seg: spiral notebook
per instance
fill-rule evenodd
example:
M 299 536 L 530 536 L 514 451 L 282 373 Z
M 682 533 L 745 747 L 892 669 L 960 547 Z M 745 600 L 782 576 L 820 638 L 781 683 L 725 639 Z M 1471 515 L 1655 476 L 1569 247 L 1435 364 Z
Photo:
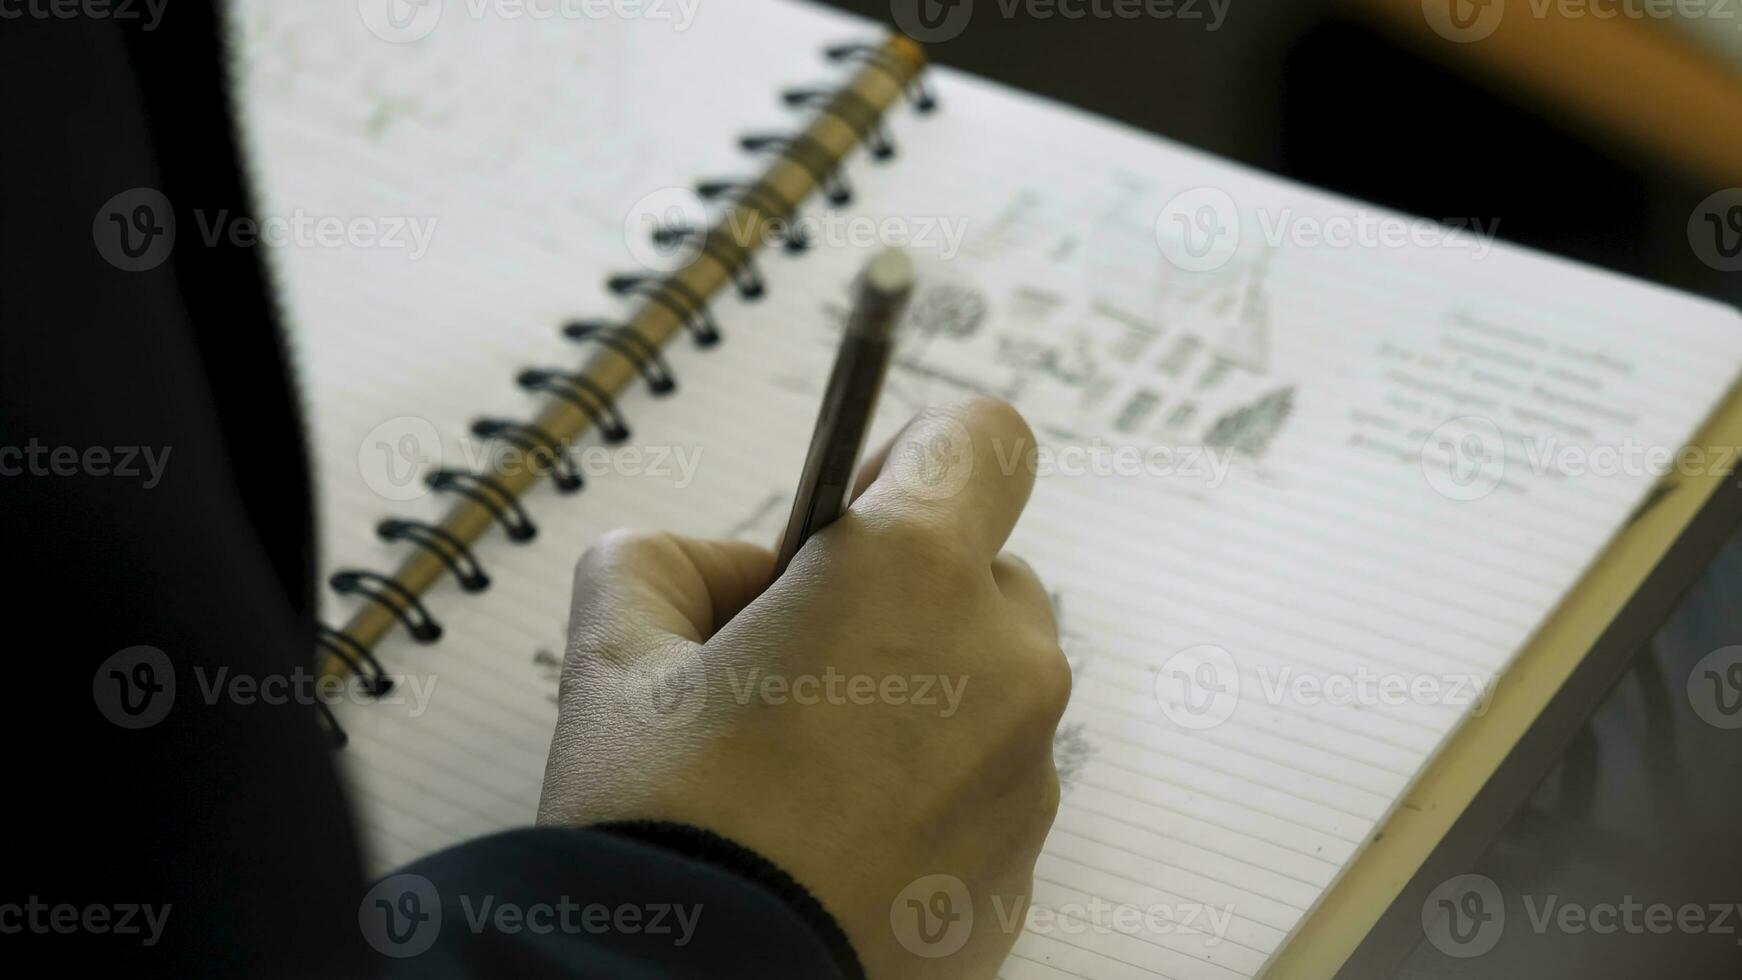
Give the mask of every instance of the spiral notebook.
M 883 244 L 907 246 L 923 276 L 873 438 L 929 403 L 985 392 L 1016 402 L 1043 442 L 1036 493 L 1010 546 L 1032 560 L 1052 590 L 1077 685 L 1056 745 L 1064 803 L 1037 870 L 1036 916 L 986 927 L 1023 929 L 1005 978 L 1256 977 L 1355 859 L 1411 785 L 1648 495 L 1655 473 L 1601 463 L 1628 447 L 1686 443 L 1735 381 L 1742 336 L 1734 310 L 1500 244 L 1480 222 L 1437 232 L 957 72 L 923 68 L 920 49 L 846 15 L 774 0 L 698 9 L 693 20 L 519 18 L 451 2 L 428 35 L 395 44 L 360 25 L 353 2 L 238 5 L 245 128 L 267 215 L 358 222 L 377 233 L 273 252 L 313 432 L 328 626 L 322 653 L 397 681 L 376 704 L 363 692 L 333 711 L 349 745 L 340 755 L 374 871 L 533 818 L 551 729 L 574 559 L 603 530 L 629 525 L 771 542 L 784 519 L 856 267 Z M 488 467 L 573 437 L 564 466 L 523 488 Z M 1440 692 L 1399 702 L 1334 696 L 1367 679 L 1433 677 Z M 1202 235 L 1230 216 L 1245 234 L 1220 255 Z M 1233 665 L 1236 694 L 1191 679 Z M 1361 227 L 1416 229 L 1400 239 L 1363 244 Z

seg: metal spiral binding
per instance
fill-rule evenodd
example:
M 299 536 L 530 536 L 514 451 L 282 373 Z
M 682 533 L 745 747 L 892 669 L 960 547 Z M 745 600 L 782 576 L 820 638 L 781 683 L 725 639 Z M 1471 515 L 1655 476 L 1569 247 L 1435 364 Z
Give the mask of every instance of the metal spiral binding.
M 386 609 L 404 624 L 411 636 L 419 643 L 434 643 L 444 634 L 441 627 L 430 615 L 417 596 L 394 579 L 366 570 L 340 570 L 330 577 L 328 586 L 341 595 L 358 594 Z
M 548 396 L 584 415 L 608 442 L 622 442 L 630 431 L 610 392 L 584 372 L 537 368 L 522 370 L 515 378 L 520 388 Z M 636 296 L 665 309 L 701 348 L 716 345 L 722 337 L 705 299 L 676 276 L 636 275 L 611 276 L 606 287 L 617 296 Z M 414 590 L 397 579 L 366 570 L 344 569 L 333 573 L 328 584 L 340 595 L 355 595 L 391 614 L 418 643 L 436 643 L 443 633 Z M 541 475 L 549 474 L 558 492 L 574 493 L 583 488 L 581 475 L 566 455 L 568 442 L 539 425 L 482 417 L 470 429 L 481 438 L 498 439 L 512 447 Z M 806 88 L 782 92 L 782 101 L 796 108 L 814 108 L 846 125 L 876 160 L 888 159 L 896 153 L 878 108 L 855 89 L 866 76 L 861 74 L 851 87 L 833 90 Z M 446 526 L 389 518 L 376 526 L 382 540 L 406 543 L 434 558 L 468 592 L 483 591 L 491 581 L 465 541 Z M 656 396 L 674 391 L 677 384 L 656 343 L 631 326 L 599 320 L 577 320 L 562 327 L 567 339 L 606 346 L 644 378 Z M 458 494 L 487 511 L 516 543 L 531 540 L 537 531 L 515 491 L 492 475 L 438 468 L 425 478 L 433 490 Z M 755 264 L 752 244 L 715 230 L 672 225 L 654 230 L 656 244 L 684 244 L 717 263 L 743 298 L 751 301 L 765 294 L 766 283 Z M 769 229 L 789 253 L 802 253 L 810 243 L 790 222 L 799 206 L 765 179 L 751 182 L 720 180 L 699 182 L 695 190 L 702 199 L 749 209 L 772 221 Z M 827 200 L 837 206 L 851 202 L 852 190 L 840 172 L 842 158 L 805 133 L 747 135 L 738 142 L 747 153 L 775 153 L 806 170 Z M 844 44 L 824 49 L 826 61 L 870 66 L 899 82 L 920 112 L 932 112 L 937 100 L 918 74 L 924 67 L 924 53 L 910 41 L 896 39 L 884 45 Z M 321 624 L 316 643 L 376 697 L 387 691 L 392 683 L 365 643 L 345 631 Z M 342 747 L 348 739 L 324 701 L 319 708 L 336 745 Z M 416 580 L 418 589 L 427 588 L 427 572 Z M 369 636 L 379 636 L 383 626 L 366 628 Z M 347 630 L 364 621 L 361 611 Z
M 517 377 L 517 384 L 526 390 L 548 393 L 573 405 L 600 427 L 606 442 L 619 443 L 629 438 L 630 431 L 612 399 L 591 379 L 582 374 L 556 369 L 525 369 Z
M 451 533 L 440 527 L 421 522 L 397 519 L 386 519 L 377 524 L 377 534 L 383 541 L 406 541 L 430 551 L 451 570 L 463 591 L 472 593 L 481 592 L 488 588 L 490 580 L 468 548 Z
M 486 509 L 502 524 L 509 539 L 517 543 L 527 542 L 536 537 L 537 529 L 513 492 L 504 487 L 495 477 L 453 469 L 439 469 L 428 474 L 426 481 L 431 488 L 439 492 L 453 492 L 470 499 Z
M 632 363 L 647 381 L 653 394 L 660 396 L 667 395 L 676 389 L 676 381 L 658 349 L 633 329 L 600 321 L 575 321 L 565 326 L 562 331 L 565 337 L 579 342 L 595 341 L 612 349 Z
M 558 493 L 571 494 L 583 489 L 584 484 L 582 476 L 569 459 L 561 441 L 538 427 L 501 419 L 481 418 L 474 421 L 471 428 L 473 434 L 483 438 L 498 438 L 510 443 L 523 451 L 530 460 L 538 461 L 542 456 L 544 466 L 551 476 Z

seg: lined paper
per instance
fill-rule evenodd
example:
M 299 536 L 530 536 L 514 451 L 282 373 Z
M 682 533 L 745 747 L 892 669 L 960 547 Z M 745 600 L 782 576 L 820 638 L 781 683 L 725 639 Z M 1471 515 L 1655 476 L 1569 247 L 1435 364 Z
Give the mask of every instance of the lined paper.
M 1733 310 L 1475 238 L 1410 244 L 1312 245 L 1294 232 L 1400 219 L 942 69 L 938 115 L 895 114 L 896 161 L 850 163 L 857 198 L 834 231 L 894 219 L 925 280 L 873 435 L 886 434 L 924 404 L 978 392 L 1010 397 L 1032 422 L 1048 460 L 1013 542 L 1054 591 L 1076 688 L 1057 744 L 1065 794 L 1005 978 L 1256 977 L 1652 486 L 1647 450 L 1679 448 L 1734 380 L 1742 338 Z M 823 44 L 870 35 L 860 21 L 774 0 L 702 9 L 690 30 L 623 18 L 581 22 L 473 17 L 457 3 L 424 41 L 392 45 L 366 32 L 351 2 L 250 3 L 239 14 L 250 150 L 268 214 L 435 219 L 428 249 L 288 247 L 274 251 L 313 431 L 324 568 L 393 568 L 399 553 L 371 536 L 381 516 L 437 517 L 438 499 L 386 500 L 362 478 L 414 419 L 433 428 L 448 465 L 465 462 L 467 424 L 481 415 L 524 418 L 533 403 L 511 381 L 519 368 L 577 360 L 557 331 L 565 319 L 621 313 L 603 278 L 637 268 L 626 222 L 643 196 L 757 169 L 733 147 L 738 135 L 792 126 L 776 93 L 839 74 L 819 57 Z M 541 534 L 524 548 L 494 536 L 478 550 L 495 584 L 477 597 L 444 582 L 427 599 L 448 633 L 430 648 L 392 638 L 379 656 L 429 696 L 342 710 L 349 789 L 377 872 L 474 835 L 530 822 L 542 779 L 574 559 L 603 530 L 626 525 L 770 541 L 784 517 L 854 271 L 879 243 L 851 242 L 762 258 L 768 297 L 715 304 L 726 343 L 705 352 L 680 341 L 668 354 L 680 391 L 666 399 L 638 389 L 623 400 L 637 457 L 587 441 L 602 466 L 572 499 L 540 487 L 527 502 Z M 1237 207 L 1241 246 L 1216 268 L 1189 272 L 1168 259 L 1169 204 L 1209 187 Z M 1442 685 L 1432 696 L 1338 701 L 1325 692 L 1362 678 Z M 1005 928 L 1003 909 L 975 909 L 975 928 Z M 327 622 L 342 622 L 353 607 L 328 595 Z M 1167 454 L 1179 468 L 1120 468 Z M 1617 471 L 1569 473 L 1613 456 Z

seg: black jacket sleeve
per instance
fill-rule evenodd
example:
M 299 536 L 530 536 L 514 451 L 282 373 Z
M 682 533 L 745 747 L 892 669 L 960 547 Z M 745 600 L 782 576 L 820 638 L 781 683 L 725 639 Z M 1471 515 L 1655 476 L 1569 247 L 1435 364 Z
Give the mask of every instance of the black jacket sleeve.
M 422 956 L 386 955 L 379 930 L 418 910 L 387 883 L 367 883 L 328 739 L 309 700 L 267 696 L 268 685 L 307 674 L 313 654 L 313 512 L 297 407 L 258 253 L 201 235 L 202 221 L 251 213 L 227 113 L 215 9 L 194 4 L 113 4 L 101 20 L 85 5 L 12 5 L 0 26 L 0 133 L 0 445 L 0 516 L 7 664 L 0 736 L 8 751 L 8 799 L 0 811 L 0 945 L 21 962 L 32 946 L 69 972 L 89 966 L 127 976 L 834 976 L 857 969 L 828 917 L 752 855 L 646 830 L 526 830 L 459 846 L 396 875 L 428 881 L 443 927 Z M 578 932 L 501 928 L 515 913 L 575 904 Z M 610 929 L 598 930 L 594 905 L 610 909 Z
M 609 824 L 589 829 L 537 828 L 504 833 L 435 854 L 377 882 L 366 904 L 367 939 L 378 952 L 399 962 L 405 976 L 482 977 L 499 975 L 634 978 L 862 978 L 855 954 L 831 918 L 800 886 L 760 856 L 707 832 L 676 824 Z

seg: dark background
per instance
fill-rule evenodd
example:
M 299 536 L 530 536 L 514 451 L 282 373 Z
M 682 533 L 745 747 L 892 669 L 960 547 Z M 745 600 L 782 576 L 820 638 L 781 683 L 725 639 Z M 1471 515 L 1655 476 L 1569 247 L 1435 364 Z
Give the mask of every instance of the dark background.
M 1716 272 L 1700 262 L 1687 245 L 1686 221 L 1702 200 L 1722 186 L 1682 172 L 1597 127 L 1569 121 L 1562 107 L 1531 101 L 1506 83 L 1483 76 L 1459 61 L 1462 46 L 1428 42 L 1383 25 L 1357 7 L 1324 0 L 1232 0 L 1220 28 L 1208 31 L 1207 20 L 1116 19 L 1003 17 L 998 0 L 980 0 L 961 35 L 928 46 L 935 61 L 1086 109 L 1168 138 L 1313 185 L 1421 216 L 1497 218 L 1504 239 L 1734 302 L 1742 302 L 1742 276 Z M 831 5 L 891 24 L 891 0 L 826 0 Z
M 1380 24 L 1356 5 L 1312 0 L 1233 0 L 1219 30 L 1179 20 L 1003 17 L 997 0 L 981 0 L 960 36 L 928 46 L 935 61 L 1061 101 L 1286 177 L 1422 216 L 1497 218 L 1504 239 L 1737 304 L 1742 302 L 1742 273 L 1720 273 L 1701 262 L 1688 243 L 1687 221 L 1704 198 L 1726 186 L 1603 127 L 1571 121 L 1565 107 L 1538 100 L 1473 68 L 1456 48 Z M 1742 544 L 1728 544 L 1599 707 L 1490 846 L 1465 869 L 1492 877 L 1508 896 L 1506 935 L 1492 953 L 1455 960 L 1422 941 L 1417 918 L 1403 927 L 1414 950 L 1394 973 L 1405 978 L 1607 977 L 1732 978 L 1742 976 L 1742 920 L 1733 936 L 1534 933 L 1520 895 L 1586 904 L 1742 902 L 1742 732 L 1717 730 L 1693 715 L 1684 689 L 1695 662 L 1717 647 L 1742 642 Z M 832 5 L 892 24 L 890 0 L 828 0 Z M 1610 70 L 1594 59 L 1589 72 Z

